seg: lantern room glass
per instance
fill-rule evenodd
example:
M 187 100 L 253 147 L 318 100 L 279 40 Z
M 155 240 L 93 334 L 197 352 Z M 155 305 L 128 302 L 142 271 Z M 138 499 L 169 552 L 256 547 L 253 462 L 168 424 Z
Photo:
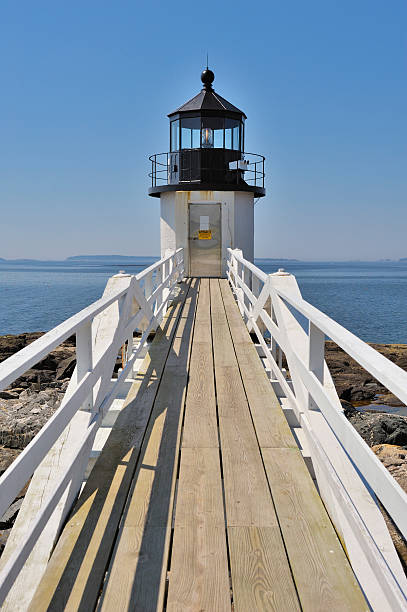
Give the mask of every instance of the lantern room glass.
M 241 151 L 243 150 L 243 122 L 237 119 L 218 117 L 206 117 L 197 116 L 193 117 L 183 117 L 179 120 L 173 120 L 170 124 L 170 145 L 171 151 L 177 151 L 181 149 L 193 149 L 206 148 L 223 149 Z
M 179 135 L 179 120 L 174 120 L 176 121 L 171 121 L 170 138 L 170 148 L 171 152 L 178 151 L 179 149 Z

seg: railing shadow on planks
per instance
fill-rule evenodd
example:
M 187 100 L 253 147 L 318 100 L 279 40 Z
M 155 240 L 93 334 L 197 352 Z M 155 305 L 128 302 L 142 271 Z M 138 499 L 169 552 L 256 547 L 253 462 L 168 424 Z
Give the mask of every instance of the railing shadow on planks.
M 344 546 L 356 575 L 373 609 L 407 610 L 407 581 L 377 504 L 379 499 L 403 536 L 407 539 L 407 495 L 379 460 L 345 417 L 328 368 L 324 359 L 325 338 L 332 340 L 403 402 L 407 405 L 407 373 L 384 357 L 363 341 L 303 299 L 294 276 L 282 270 L 270 275 L 266 274 L 244 258 L 241 249 L 228 249 L 227 274 L 243 317 L 249 330 L 256 334 L 261 352 L 269 368 L 273 386 L 284 405 L 293 411 L 295 420 L 305 434 L 319 491 Z M 283 368 L 283 354 L 288 368 Z
M 0 364 L 0 390 L 4 389 L 68 338 L 75 333 L 77 365 L 60 407 L 41 430 L 0 478 L 0 517 L 4 513 L 44 459 L 63 432 L 79 412 L 85 415 L 85 424 L 70 455 L 71 459 L 57 479 L 52 491 L 33 518 L 26 538 L 7 560 L 0 574 L 0 607 L 3 602 L 57 506 L 62 506 L 55 531 L 55 538 L 80 490 L 97 430 L 116 397 L 123 383 L 129 375 L 135 376 L 135 364 L 139 355 L 148 348 L 147 340 L 151 331 L 159 326 L 166 312 L 169 301 L 178 283 L 184 276 L 184 253 L 182 248 L 169 252 L 161 259 L 135 276 L 120 273 L 109 279 L 103 297 L 62 323 L 28 346 Z M 112 378 L 118 354 L 122 346 L 123 353 L 123 368 L 116 378 Z M 137 329 L 141 335 L 135 343 L 134 333 Z

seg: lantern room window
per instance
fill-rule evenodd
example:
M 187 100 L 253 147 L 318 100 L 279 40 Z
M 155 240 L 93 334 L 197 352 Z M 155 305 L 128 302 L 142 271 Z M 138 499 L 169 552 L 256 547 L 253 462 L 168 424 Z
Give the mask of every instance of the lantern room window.
M 170 150 L 174 152 L 187 149 L 211 148 L 216 149 L 223 149 L 241 151 L 243 150 L 243 122 L 237 119 L 218 117 L 195 116 L 197 117 L 184 117 L 170 122 Z
M 239 120 L 226 118 L 225 121 L 225 148 L 227 149 L 240 150 L 240 126 L 241 124 Z
M 200 117 L 190 117 L 181 119 L 181 149 L 185 149 L 200 148 L 200 138 L 201 124 Z
M 202 117 L 202 134 L 201 147 L 206 148 L 210 147 L 213 148 L 224 148 L 224 119 L 221 117 Z
M 171 146 L 170 149 L 173 153 L 173 151 L 178 151 L 180 147 L 179 146 L 180 142 L 179 125 L 179 120 L 174 120 L 176 121 L 171 121 L 170 142 Z

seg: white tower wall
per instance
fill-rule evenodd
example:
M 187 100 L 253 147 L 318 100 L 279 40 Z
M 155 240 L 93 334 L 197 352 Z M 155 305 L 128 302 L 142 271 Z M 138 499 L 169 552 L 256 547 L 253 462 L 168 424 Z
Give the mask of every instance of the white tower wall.
M 227 248 L 238 248 L 242 250 L 245 258 L 253 262 L 254 254 L 254 198 L 253 193 L 244 192 L 214 191 L 170 191 L 160 193 L 161 218 L 160 222 L 161 252 L 163 257 L 167 249 L 173 249 L 183 247 L 185 251 L 185 270 L 189 270 L 189 258 L 188 227 L 189 223 L 188 210 L 189 203 L 221 203 L 222 224 L 221 228 L 222 238 L 222 276 L 226 275 Z

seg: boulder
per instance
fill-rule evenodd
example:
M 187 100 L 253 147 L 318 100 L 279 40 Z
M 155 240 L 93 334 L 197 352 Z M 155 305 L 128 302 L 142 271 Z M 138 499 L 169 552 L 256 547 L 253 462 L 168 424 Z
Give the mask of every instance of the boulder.
M 407 445 L 407 417 L 404 417 L 392 414 L 380 413 L 370 413 L 358 411 L 348 417 L 352 424 L 361 436 L 370 447 L 381 444 L 386 444 L 402 446 Z
M 372 447 L 372 449 L 380 460 L 399 483 L 402 488 L 407 492 L 407 449 L 399 445 L 381 444 Z
M 60 362 L 56 371 L 56 380 L 59 380 L 69 378 L 72 376 L 76 364 L 76 360 L 75 356 L 70 356 Z
M 21 507 L 24 498 L 19 498 L 11 504 L 11 505 L 8 509 L 0 519 L 0 530 L 9 528 L 13 525 L 16 517 Z
M 19 396 L 18 393 L 14 392 L 6 391 L 0 391 L 0 399 L 18 399 Z

